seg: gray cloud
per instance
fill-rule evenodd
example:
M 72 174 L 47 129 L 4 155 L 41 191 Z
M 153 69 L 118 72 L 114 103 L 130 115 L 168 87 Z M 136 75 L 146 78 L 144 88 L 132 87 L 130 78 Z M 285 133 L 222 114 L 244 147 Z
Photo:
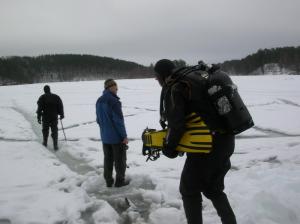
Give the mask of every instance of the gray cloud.
M 210 62 L 221 62 L 225 60 L 240 58 L 261 48 L 265 48 L 300 45 L 300 29 L 298 23 L 300 16 L 299 12 L 300 0 L 250 0 L 130 0 L 0 0 L 0 56 L 21 55 L 36 55 L 54 53 L 69 53 L 92 54 L 130 60 L 147 65 L 161 58 L 183 59 L 191 64 L 195 63 L 200 59 Z

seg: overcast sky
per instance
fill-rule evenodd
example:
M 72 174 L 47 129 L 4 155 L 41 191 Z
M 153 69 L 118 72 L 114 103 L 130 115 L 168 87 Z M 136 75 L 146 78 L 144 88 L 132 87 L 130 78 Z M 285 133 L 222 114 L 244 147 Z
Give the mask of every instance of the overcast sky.
M 300 45 L 300 0 L 0 0 L 0 56 L 10 56 L 14 55 L 23 56 L 35 56 L 43 54 L 65 53 L 88 54 L 124 59 L 146 65 L 153 63 L 162 58 L 182 59 L 193 65 L 200 59 L 210 63 L 224 62 L 224 60 L 239 59 L 256 52 L 260 48 L 267 48 Z

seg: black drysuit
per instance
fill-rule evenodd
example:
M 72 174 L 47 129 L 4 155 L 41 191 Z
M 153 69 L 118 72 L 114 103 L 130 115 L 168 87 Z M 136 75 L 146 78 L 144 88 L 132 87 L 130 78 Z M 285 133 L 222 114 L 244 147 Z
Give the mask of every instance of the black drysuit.
M 37 115 L 39 121 L 42 117 L 42 123 L 43 143 L 46 147 L 49 133 L 49 128 L 51 128 L 51 135 L 53 140 L 54 148 L 57 149 L 58 133 L 58 126 L 57 128 L 58 120 L 58 115 L 60 115 L 62 119 L 64 116 L 64 112 L 63 105 L 62 101 L 58 95 L 50 93 L 46 93 L 39 97 L 37 104 L 38 104 Z
M 219 215 L 223 224 L 236 224 L 235 216 L 228 201 L 226 194 L 223 192 L 224 188 L 224 178 L 231 166 L 230 161 L 230 157 L 234 150 L 234 136 L 229 134 L 223 133 L 216 127 L 223 127 L 211 106 L 205 98 L 205 83 L 200 75 L 196 73 L 192 73 L 180 79 L 175 80 L 179 74 L 175 72 L 172 76 L 166 79 L 166 85 L 162 88 L 161 114 L 163 120 L 167 120 L 169 132 L 166 141 L 166 148 L 162 151 L 166 156 L 175 157 L 177 153 L 175 150 L 185 130 L 185 117 L 193 112 L 198 113 L 204 120 L 212 132 L 213 140 L 213 148 L 211 153 L 207 154 L 191 153 L 187 153 L 187 158 L 182 172 L 180 184 L 180 190 L 187 219 L 188 224 L 202 224 L 202 197 L 201 193 L 211 200 Z

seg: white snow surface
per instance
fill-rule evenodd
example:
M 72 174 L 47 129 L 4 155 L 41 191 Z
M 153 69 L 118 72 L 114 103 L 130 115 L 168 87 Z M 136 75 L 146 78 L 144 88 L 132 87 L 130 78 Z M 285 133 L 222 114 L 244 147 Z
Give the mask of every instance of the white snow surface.
M 103 156 L 99 128 L 95 121 L 95 103 L 103 89 L 103 81 L 50 83 L 52 92 L 58 94 L 64 102 L 65 116 L 63 123 L 68 142 L 64 140 L 63 131 L 59 129 L 59 151 L 54 153 L 50 137 L 48 149 L 42 146 L 41 126 L 36 122 L 36 101 L 42 93 L 44 84 L 37 84 L 0 87 L 0 223 L 33 224 L 96 224 L 100 223 L 111 224 L 128 223 L 173 224 L 186 223 L 185 216 L 179 191 L 179 181 L 185 157 L 171 159 L 161 156 L 156 162 L 146 162 L 141 152 L 142 148 L 141 134 L 146 127 L 159 129 L 159 100 L 160 88 L 154 79 L 141 79 L 137 80 L 118 80 L 120 97 L 122 102 L 129 141 L 127 177 L 131 179 L 130 185 L 122 188 L 106 188 L 103 176 Z M 239 224 L 300 224 L 300 80 L 300 76 L 269 76 L 236 76 L 232 78 L 238 86 L 239 91 L 254 119 L 255 127 L 237 136 L 235 152 L 232 157 L 232 167 L 225 179 L 225 189 L 236 215 Z M 210 201 L 204 198 L 204 207 L 203 211 L 204 223 L 212 224 L 221 223 Z

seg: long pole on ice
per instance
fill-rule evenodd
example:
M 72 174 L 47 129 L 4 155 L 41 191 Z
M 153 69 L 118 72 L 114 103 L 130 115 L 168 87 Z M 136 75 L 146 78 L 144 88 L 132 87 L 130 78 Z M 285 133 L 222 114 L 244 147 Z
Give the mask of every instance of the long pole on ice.
M 61 123 L 62 130 L 64 135 L 65 141 L 67 141 L 67 140 L 64 129 L 63 124 L 61 119 L 59 119 Z

